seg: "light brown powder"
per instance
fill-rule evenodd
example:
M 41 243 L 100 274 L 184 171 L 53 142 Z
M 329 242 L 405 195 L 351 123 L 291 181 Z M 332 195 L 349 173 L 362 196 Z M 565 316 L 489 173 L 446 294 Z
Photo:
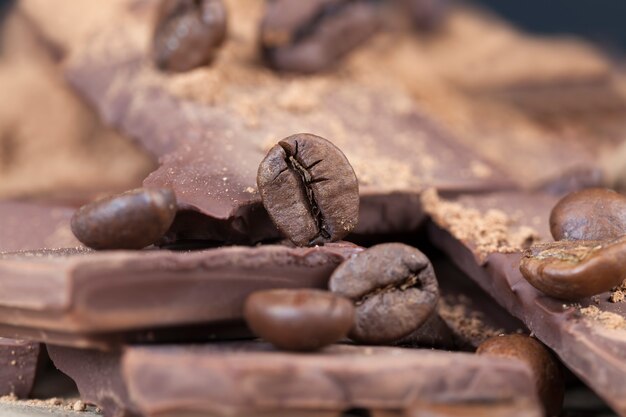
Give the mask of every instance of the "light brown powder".
M 14 393 L 0 397 L 0 403 L 5 403 L 20 404 L 27 406 L 42 408 L 54 411 L 72 411 L 76 412 L 93 411 L 95 407 L 89 407 L 82 401 L 78 399 L 68 399 L 55 397 L 43 400 L 41 399 L 30 399 L 24 400 L 18 399 Z
M 626 299 L 626 280 L 620 285 L 612 289 L 611 293 L 609 297 L 609 301 L 613 303 L 617 303 L 622 302 Z
M 610 312 L 602 311 L 596 306 L 588 306 L 590 307 L 581 308 L 580 311 L 583 316 L 588 319 L 598 323 L 604 327 L 608 329 L 617 330 L 626 330 L 626 318 L 618 314 Z
M 454 237 L 471 246 L 482 263 L 488 254 L 496 252 L 503 253 L 511 253 L 525 249 L 539 240 L 539 235 L 533 228 L 523 225 L 515 225 L 515 220 L 502 211 L 495 209 L 490 209 L 483 213 L 475 208 L 465 206 L 459 203 L 442 200 L 434 189 L 428 189 L 422 195 L 422 202 L 424 210 L 430 215 L 434 222 L 451 233 Z
M 471 304 L 471 300 L 467 297 L 462 295 L 453 299 L 441 298 L 439 304 L 439 314 L 449 327 L 463 339 L 475 345 L 479 344 L 491 337 L 503 334 L 504 330 L 491 326 L 484 321 L 484 317 L 482 313 L 472 309 Z

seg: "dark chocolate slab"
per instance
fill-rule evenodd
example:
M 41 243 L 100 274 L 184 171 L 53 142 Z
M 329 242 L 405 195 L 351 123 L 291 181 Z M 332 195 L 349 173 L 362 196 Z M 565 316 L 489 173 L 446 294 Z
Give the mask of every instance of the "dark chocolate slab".
M 0 334 L 22 335 L 33 339 L 73 345 L 90 340 L 73 336 L 93 336 L 93 342 L 108 338 L 102 336 L 112 333 L 118 334 L 111 341 L 123 339 L 121 333 L 137 330 L 149 335 L 149 330 L 175 326 L 217 324 L 227 321 L 241 320 L 243 302 L 248 294 L 260 289 L 299 287 L 326 288 L 329 275 L 343 260 L 362 249 L 351 244 L 335 243 L 316 248 L 291 248 L 283 246 L 243 247 L 228 247 L 191 252 L 175 252 L 162 250 L 93 252 L 85 249 L 73 249 L 0 254 L 0 322 L 6 334 L 0 328 Z
M 485 226 L 480 217 L 467 217 L 449 221 L 442 215 L 455 207 L 464 212 L 480 207 L 482 214 L 487 207 L 503 211 L 508 221 L 508 228 L 502 236 L 510 236 L 523 227 L 535 227 L 536 223 L 545 227 L 535 229 L 535 236 L 544 241 L 551 241 L 547 226 L 551 205 L 547 204 L 551 197 L 530 194 L 496 195 L 480 197 L 463 197 L 460 202 L 439 212 L 437 204 L 426 204 L 433 214 L 434 223 L 430 225 L 430 235 L 434 243 L 439 247 L 468 275 L 512 314 L 522 320 L 535 335 L 558 354 L 562 361 L 605 400 L 619 415 L 626 415 L 626 387 L 623 383 L 626 377 L 626 302 L 613 303 L 609 301 L 610 294 L 606 293 L 582 300 L 578 303 L 565 303 L 547 296 L 534 288 L 524 279 L 519 270 L 520 250 L 510 246 L 511 240 L 503 239 L 500 244 L 488 248 L 463 232 L 473 228 L 478 231 Z M 460 220 L 464 222 L 464 228 L 460 229 L 453 224 Z
M 246 343 L 184 346 L 129 347 L 122 353 L 112 355 L 59 347 L 50 347 L 51 357 L 58 367 L 75 379 L 84 399 L 101 405 L 107 416 L 122 412 L 139 413 L 145 416 L 206 415 L 227 416 L 337 416 L 348 409 L 367 409 L 379 412 L 399 413 L 413 406 L 417 409 L 438 405 L 443 406 L 479 405 L 496 408 L 502 407 L 523 408 L 528 416 L 541 416 L 529 371 L 521 362 L 488 358 L 469 354 L 381 347 L 332 346 L 318 353 L 298 354 L 277 351 L 264 343 Z M 102 374 L 105 378 L 93 378 Z
M 8 201 L 0 201 L 0 252 L 7 252 L 38 249 L 82 246 L 71 232 L 70 222 L 74 209 L 68 207 L 54 206 L 49 206 L 32 203 Z
M 24 398 L 28 396 L 33 386 L 36 372 L 39 353 L 39 344 L 35 343 L 4 338 L 0 337 L 0 396 L 9 395 L 14 395 L 19 398 Z
M 114 22 L 85 48 L 75 51 L 68 65 L 68 79 L 96 107 L 103 118 L 137 140 L 145 148 L 160 157 L 161 167 L 146 179 L 145 186 L 172 186 L 182 209 L 200 213 L 214 221 L 195 228 L 183 227 L 178 220 L 172 231 L 177 238 L 200 237 L 234 240 L 273 238 L 276 232 L 260 207 L 256 183 L 257 166 L 269 148 L 283 138 L 297 132 L 310 132 L 329 139 L 345 152 L 359 179 L 362 199 L 362 216 L 356 233 L 381 233 L 407 230 L 424 219 L 416 199 L 422 189 L 429 186 L 451 193 L 491 190 L 514 186 L 514 182 L 488 164 L 422 113 L 402 89 L 389 84 L 332 73 L 303 78 L 294 78 L 277 74 L 260 65 L 255 47 L 256 27 L 261 16 L 261 3 L 231 3 L 238 16 L 231 22 L 233 35 L 218 59 L 211 67 L 176 76 L 165 75 L 152 68 L 146 48 L 150 20 L 137 15 L 119 27 Z M 363 67 L 359 75 L 368 74 Z

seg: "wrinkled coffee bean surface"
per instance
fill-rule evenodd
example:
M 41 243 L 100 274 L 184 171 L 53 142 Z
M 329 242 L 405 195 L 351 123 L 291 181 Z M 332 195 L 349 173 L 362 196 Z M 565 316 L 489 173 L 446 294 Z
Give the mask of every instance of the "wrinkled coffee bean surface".
M 332 275 L 329 284 L 331 291 L 351 299 L 356 305 L 356 323 L 349 336 L 353 340 L 363 343 L 382 344 L 397 341 L 419 328 L 432 314 L 437 304 L 439 293 L 437 280 L 432 265 L 426 256 L 417 249 L 400 243 L 389 243 L 374 246 L 347 260 L 338 267 Z
M 257 182 L 263 203 L 273 222 L 283 234 L 295 244 L 301 246 L 313 245 L 340 240 L 354 229 L 358 221 L 359 199 L 357 178 L 351 166 L 343 153 L 328 140 L 309 134 L 299 134 L 284 139 L 272 148 L 259 166 Z
M 312 351 L 331 344 L 346 336 L 353 324 L 354 316 L 354 307 L 350 301 L 327 291 L 308 289 L 294 290 L 278 289 L 258 292 L 249 296 L 245 303 L 244 314 L 246 321 L 253 332 L 265 340 L 282 349 L 297 351 Z
M 166 233 L 173 221 L 177 210 L 176 198 L 172 189 L 151 189 L 141 188 L 90 203 L 77 210 L 71 221 L 71 228 L 75 236 L 85 245 L 94 249 L 140 249 L 155 243 Z

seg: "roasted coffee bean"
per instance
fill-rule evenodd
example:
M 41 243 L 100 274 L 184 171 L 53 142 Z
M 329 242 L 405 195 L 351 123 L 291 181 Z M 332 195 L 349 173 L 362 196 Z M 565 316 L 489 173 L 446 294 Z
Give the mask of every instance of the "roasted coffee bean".
M 622 283 L 626 277 L 626 236 L 614 240 L 596 241 L 560 241 L 547 244 L 535 245 L 526 251 L 520 263 L 520 271 L 530 284 L 544 293 L 553 297 L 566 300 L 575 300 L 605 292 Z
M 617 238 L 626 234 L 626 197 L 614 191 L 607 189 L 593 188 L 571 193 L 560 200 L 550 213 L 550 229 L 555 240 L 601 240 Z
M 312 351 L 331 344 L 346 336 L 354 321 L 354 307 L 350 301 L 327 291 L 308 289 L 293 290 L 289 289 L 278 289 L 253 293 L 246 301 L 244 309 L 244 316 L 251 330 L 260 337 L 281 349 L 297 351 Z
M 448 8 L 448 0 L 402 0 L 408 8 L 409 14 L 416 28 L 426 31 L 435 29 L 442 21 Z
M 221 0 L 164 0 L 161 5 L 153 38 L 153 55 L 156 66 L 165 71 L 183 72 L 210 63 L 226 37 L 227 25 L 227 15 L 225 7 Z
M 560 366 L 544 345 L 535 339 L 525 335 L 517 334 L 511 334 L 492 337 L 481 344 L 477 350 L 478 354 L 497 357 L 518 359 L 528 364 L 534 378 L 539 396 L 544 406 L 547 416 L 560 416 L 564 394 L 564 381 Z
M 96 249 L 140 249 L 156 242 L 163 236 L 173 222 L 177 209 L 175 193 L 170 189 L 145 189 L 141 188 L 90 203 L 77 210 L 71 221 L 71 227 L 74 234 L 84 245 Z
M 355 48 L 378 30 L 380 26 L 380 2 L 369 0 L 273 0 L 268 2 L 266 13 L 261 25 L 260 38 L 263 54 L 270 66 L 278 70 L 310 73 L 328 69 L 338 62 L 342 57 Z
M 359 200 L 358 183 L 354 171 L 343 153 L 330 142 L 320 137 L 309 134 L 298 134 L 282 140 L 272 148 L 259 166 L 257 182 L 263 203 L 273 222 L 284 235 L 294 243 L 301 246 L 321 244 L 341 239 L 354 229 L 358 221 Z
M 403 244 L 391 243 L 374 246 L 347 260 L 338 267 L 331 276 L 329 284 L 331 291 L 351 299 L 356 304 L 356 317 L 355 326 L 348 336 L 356 342 L 378 344 L 390 343 L 401 339 L 417 329 L 426 321 L 433 312 L 437 303 L 439 294 L 438 285 L 432 265 L 426 256 L 417 249 Z

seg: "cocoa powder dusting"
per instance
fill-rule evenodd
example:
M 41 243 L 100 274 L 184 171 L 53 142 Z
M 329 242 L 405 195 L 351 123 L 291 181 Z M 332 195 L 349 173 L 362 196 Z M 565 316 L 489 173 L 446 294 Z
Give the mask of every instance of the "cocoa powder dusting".
M 610 312 L 602 311 L 596 306 L 588 306 L 590 307 L 581 308 L 580 312 L 586 319 L 591 320 L 600 324 L 604 327 L 608 329 L 615 330 L 626 330 L 626 318 L 618 314 Z
M 609 297 L 609 301 L 613 303 L 617 303 L 622 302 L 626 299 L 626 280 L 624 280 L 621 285 L 618 286 L 612 289 Z
M 468 297 L 462 295 L 457 297 L 444 297 L 439 300 L 438 311 L 442 318 L 454 332 L 458 333 L 461 338 L 477 345 L 491 337 L 505 333 L 504 329 L 495 328 L 485 323 L 483 314 L 477 311 L 473 310 L 470 306 L 472 302 Z
M 539 235 L 533 228 L 523 225 L 516 225 L 515 220 L 501 210 L 490 209 L 483 213 L 477 209 L 465 206 L 459 203 L 442 200 L 435 189 L 428 189 L 422 195 L 421 199 L 424 210 L 428 213 L 436 224 L 452 233 L 454 237 L 471 246 L 475 251 L 481 263 L 485 261 L 486 256 L 491 253 L 512 253 L 525 249 L 540 240 Z

